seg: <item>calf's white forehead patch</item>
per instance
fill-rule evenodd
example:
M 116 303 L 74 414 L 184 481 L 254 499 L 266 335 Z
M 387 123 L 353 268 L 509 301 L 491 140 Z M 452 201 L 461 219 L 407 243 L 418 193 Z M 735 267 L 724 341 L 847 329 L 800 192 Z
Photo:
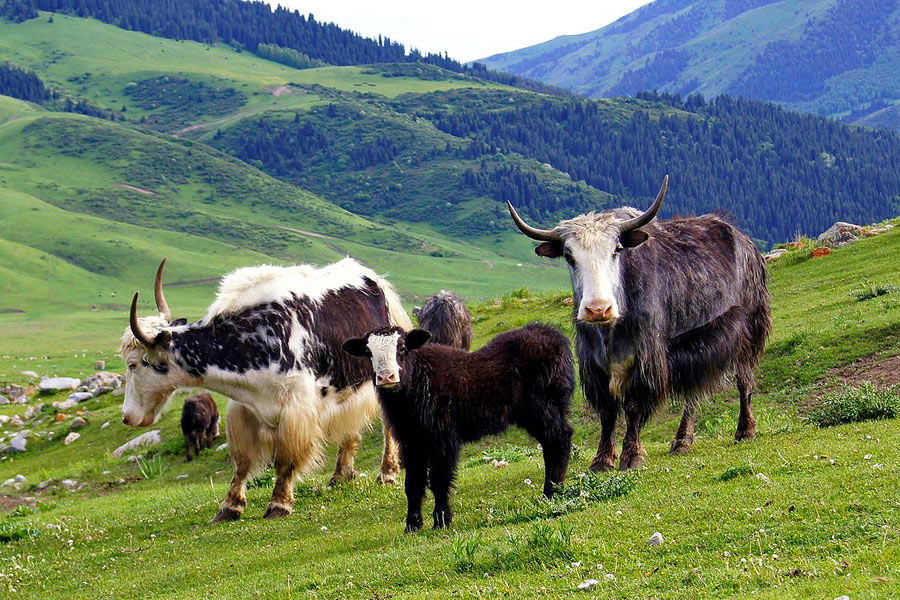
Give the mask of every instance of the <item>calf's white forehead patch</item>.
M 397 346 L 400 335 L 397 331 L 389 335 L 371 335 L 368 340 L 367 345 L 372 357 L 373 365 L 377 373 L 390 373 L 398 371 L 399 367 L 396 360 Z

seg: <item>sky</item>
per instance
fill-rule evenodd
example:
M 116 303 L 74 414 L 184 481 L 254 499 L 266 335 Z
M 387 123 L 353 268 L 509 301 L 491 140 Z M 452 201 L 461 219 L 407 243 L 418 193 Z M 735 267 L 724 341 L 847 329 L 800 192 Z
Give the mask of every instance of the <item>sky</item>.
M 377 37 L 380 33 L 402 43 L 408 48 L 415 47 L 424 52 L 448 52 L 452 58 L 465 62 L 536 44 L 561 35 L 582 33 L 598 29 L 645 4 L 650 0 L 555 0 L 538 2 L 531 0 L 454 0 L 437 2 L 433 0 L 267 0 L 272 4 L 298 10 L 304 14 L 313 14 L 318 21 L 329 21 L 368 37 Z

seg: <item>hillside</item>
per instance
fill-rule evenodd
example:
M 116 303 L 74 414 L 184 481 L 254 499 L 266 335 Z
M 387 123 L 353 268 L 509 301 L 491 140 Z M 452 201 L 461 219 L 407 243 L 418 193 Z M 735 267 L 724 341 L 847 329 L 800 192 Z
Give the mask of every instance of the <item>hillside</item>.
M 510 199 L 533 221 L 544 224 L 579 213 L 617 204 L 643 205 L 649 202 L 664 171 L 673 175 L 673 186 L 663 214 L 695 214 L 725 210 L 763 246 L 800 233 L 816 235 L 837 220 L 871 223 L 897 214 L 900 139 L 839 126 L 822 119 L 809 119 L 765 105 L 727 100 L 712 103 L 661 96 L 593 102 L 514 89 L 428 64 L 399 63 L 295 69 L 222 44 L 213 46 L 146 35 L 87 19 L 45 13 L 20 23 L 0 23 L 0 58 L 37 75 L 60 100 L 83 102 L 127 127 L 172 135 L 221 150 L 275 177 L 382 225 L 408 228 L 411 234 L 443 238 L 430 246 L 448 246 L 463 238 L 483 251 L 481 257 L 493 261 L 490 255 L 513 258 L 511 251 L 521 247 L 508 222 L 503 203 Z M 452 252 L 425 245 L 422 254 L 452 256 Z
M 777 102 L 790 109 L 838 117 L 849 116 L 850 121 L 900 130 L 894 106 L 900 101 L 900 38 L 897 33 L 900 22 L 900 6 L 892 0 L 657 0 L 605 27 L 579 35 L 563 36 L 538 45 L 483 59 L 485 65 L 562 87 L 592 97 L 616 96 L 650 89 L 687 94 L 700 93 L 708 97 L 726 93 L 754 99 Z M 891 118 L 868 122 L 852 112 L 883 104 L 890 106 Z
M 44 409 L 25 426 L 34 429 L 25 454 L 2 455 L 0 481 L 23 475 L 27 482 L 0 487 L 0 588 L 13 597 L 70 598 L 108 595 L 153 598 L 340 598 L 513 597 L 520 598 L 581 597 L 578 585 L 588 579 L 600 580 L 591 598 L 829 598 L 844 595 L 863 600 L 888 598 L 900 574 L 900 517 L 896 508 L 900 431 L 897 420 L 855 422 L 820 429 L 806 419 L 832 390 L 878 377 L 894 382 L 900 350 L 900 302 L 896 291 L 860 301 L 855 292 L 867 286 L 900 286 L 895 259 L 900 246 L 900 227 L 813 260 L 802 248 L 771 264 L 774 331 L 759 371 L 759 389 L 754 398 L 759 438 L 734 445 L 735 393 L 724 393 L 702 404 L 695 447 L 687 456 L 668 456 L 668 445 L 677 424 L 678 410 L 662 411 L 644 430 L 648 468 L 629 475 L 611 473 L 582 480 L 600 431 L 577 392 L 573 414 L 577 445 L 568 480 L 579 501 L 548 503 L 536 499 L 543 466 L 535 443 L 518 430 L 469 446 L 463 456 L 454 503 L 457 518 L 448 532 L 402 533 L 405 499 L 402 488 L 375 485 L 381 432 L 368 432 L 356 467 L 368 475 L 336 489 L 326 488 L 327 468 L 297 484 L 296 514 L 279 522 L 260 519 L 273 486 L 268 472 L 249 485 L 247 510 L 241 522 L 209 524 L 231 474 L 224 452 L 206 450 L 197 460 L 185 464 L 178 420 L 182 392 L 160 422 L 163 444 L 143 451 L 144 469 L 109 452 L 138 433 L 119 424 L 119 397 L 109 394 L 79 405 L 87 422 L 78 440 L 64 444 L 73 415 L 58 418 L 50 403 L 66 394 L 43 396 Z M 40 357 L 38 339 L 0 340 L 0 382 L 28 383 L 20 371 L 79 376 L 89 374 L 95 358 L 116 366 L 115 345 L 126 316 L 122 314 L 94 340 L 60 339 L 49 357 Z M 515 293 L 472 307 L 477 345 L 506 330 L 537 318 L 571 331 L 567 289 L 551 294 Z M 0 406 L 0 415 L 21 414 L 26 406 Z M 665 542 L 655 549 L 646 542 L 657 530 Z M 19 429 L 7 423 L 0 430 L 4 439 Z M 73 314 L 61 326 L 79 329 Z M 507 460 L 504 468 L 493 468 L 489 459 Z

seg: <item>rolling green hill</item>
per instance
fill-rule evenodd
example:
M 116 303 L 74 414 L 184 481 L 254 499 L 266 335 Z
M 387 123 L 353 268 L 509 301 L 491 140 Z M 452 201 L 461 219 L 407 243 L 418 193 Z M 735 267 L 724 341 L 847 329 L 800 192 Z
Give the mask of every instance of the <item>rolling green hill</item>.
M 876 103 L 900 103 L 900 40 L 897 36 L 900 8 L 891 0 L 658 0 L 599 30 L 577 35 L 563 36 L 538 45 L 483 59 L 489 67 L 523 75 L 593 97 L 612 96 L 652 89 L 685 94 L 700 93 L 709 96 L 727 93 L 755 99 L 778 102 L 791 109 L 839 117 Z M 852 119 L 863 124 L 900 129 L 895 117 L 883 120 Z

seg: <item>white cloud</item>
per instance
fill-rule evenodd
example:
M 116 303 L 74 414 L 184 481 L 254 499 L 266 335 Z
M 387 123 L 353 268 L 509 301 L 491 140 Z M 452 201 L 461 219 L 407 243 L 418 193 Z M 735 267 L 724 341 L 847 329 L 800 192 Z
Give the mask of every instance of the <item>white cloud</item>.
M 649 0 L 558 0 L 554 2 L 469 0 L 438 2 L 427 0 L 281 0 L 280 5 L 307 14 L 312 13 L 318 21 L 332 22 L 368 37 L 375 37 L 380 34 L 425 52 L 448 52 L 450 56 L 462 61 L 469 61 L 543 42 L 560 35 L 582 33 L 598 29 L 645 4 Z

